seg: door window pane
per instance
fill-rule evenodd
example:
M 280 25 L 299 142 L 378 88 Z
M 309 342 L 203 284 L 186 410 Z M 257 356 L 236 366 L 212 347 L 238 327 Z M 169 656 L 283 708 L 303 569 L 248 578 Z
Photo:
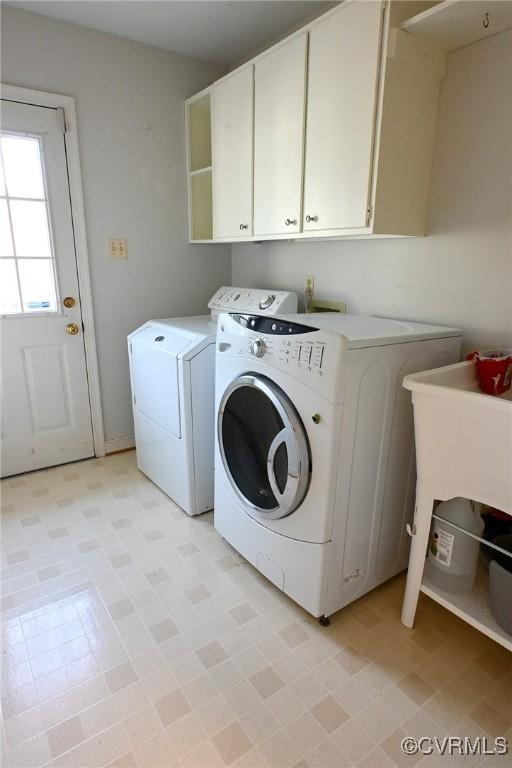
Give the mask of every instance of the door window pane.
M 9 314 L 21 312 L 21 306 L 17 281 L 15 259 L 0 259 L 0 314 Z
M 0 257 L 7 256 L 11 257 L 14 255 L 12 242 L 11 231 L 8 214 L 7 201 L 3 199 L 0 199 Z
M 53 271 L 53 259 L 18 259 L 18 266 L 24 312 L 47 312 L 56 311 L 55 281 Z
M 52 246 L 49 207 L 44 185 L 43 144 L 39 137 L 2 133 L 0 137 L 0 294 L 0 315 L 57 312 L 57 294 L 55 260 Z
M 15 197 L 45 199 L 40 152 L 40 143 L 38 138 L 21 136 L 4 135 L 1 140 L 6 185 L 9 197 Z
M 43 201 L 11 200 L 10 205 L 16 255 L 20 257 L 51 257 L 51 251 L 46 203 Z

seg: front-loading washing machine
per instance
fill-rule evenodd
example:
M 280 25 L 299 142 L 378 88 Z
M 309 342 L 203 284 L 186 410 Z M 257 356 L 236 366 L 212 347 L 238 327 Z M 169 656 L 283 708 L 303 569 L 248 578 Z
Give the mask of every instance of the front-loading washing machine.
M 214 434 L 215 414 L 214 405 L 215 343 L 218 313 L 229 310 L 256 311 L 264 315 L 297 311 L 297 293 L 230 287 L 224 286 L 217 291 L 209 302 L 210 315 L 150 320 L 128 336 L 128 346 L 137 460 L 138 468 L 190 515 L 199 514 L 213 507 L 214 483 Z
M 313 615 L 325 618 L 407 567 L 409 541 L 404 526 L 412 518 L 415 484 L 415 464 L 412 407 L 401 383 L 404 375 L 458 361 L 462 334 L 458 329 L 361 316 L 312 314 L 268 318 L 250 313 L 232 313 L 219 316 L 216 359 L 216 387 L 215 526 L 221 535 L 266 577 Z

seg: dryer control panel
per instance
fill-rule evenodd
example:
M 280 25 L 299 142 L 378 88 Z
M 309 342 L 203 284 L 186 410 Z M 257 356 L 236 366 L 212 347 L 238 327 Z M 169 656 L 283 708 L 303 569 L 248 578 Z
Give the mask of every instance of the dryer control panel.
M 209 302 L 208 306 L 214 316 L 222 312 L 257 312 L 263 315 L 271 315 L 291 313 L 296 313 L 298 298 L 296 293 L 292 292 L 261 289 L 229 287 L 223 286 L 217 291 Z

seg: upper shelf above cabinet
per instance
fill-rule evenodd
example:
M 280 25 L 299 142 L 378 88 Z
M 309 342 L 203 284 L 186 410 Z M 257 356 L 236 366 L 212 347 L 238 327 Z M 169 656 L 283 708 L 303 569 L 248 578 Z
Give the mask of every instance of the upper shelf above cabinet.
M 445 51 L 451 51 L 485 38 L 512 27 L 512 2 L 508 0 L 444 0 L 433 7 L 403 22 L 401 28 L 410 33 L 436 44 Z
M 446 53 L 431 43 L 397 28 L 403 20 L 403 2 L 347 0 L 187 101 L 189 145 L 189 193 L 191 241 L 209 239 L 220 242 L 386 236 L 418 236 L 426 233 L 430 178 L 440 85 L 445 74 Z

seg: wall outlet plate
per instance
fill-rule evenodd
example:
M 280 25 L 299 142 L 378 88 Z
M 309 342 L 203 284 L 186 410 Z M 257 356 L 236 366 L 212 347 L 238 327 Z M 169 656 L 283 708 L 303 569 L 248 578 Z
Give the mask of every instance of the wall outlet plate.
M 127 239 L 107 239 L 107 257 L 115 259 L 127 259 Z

